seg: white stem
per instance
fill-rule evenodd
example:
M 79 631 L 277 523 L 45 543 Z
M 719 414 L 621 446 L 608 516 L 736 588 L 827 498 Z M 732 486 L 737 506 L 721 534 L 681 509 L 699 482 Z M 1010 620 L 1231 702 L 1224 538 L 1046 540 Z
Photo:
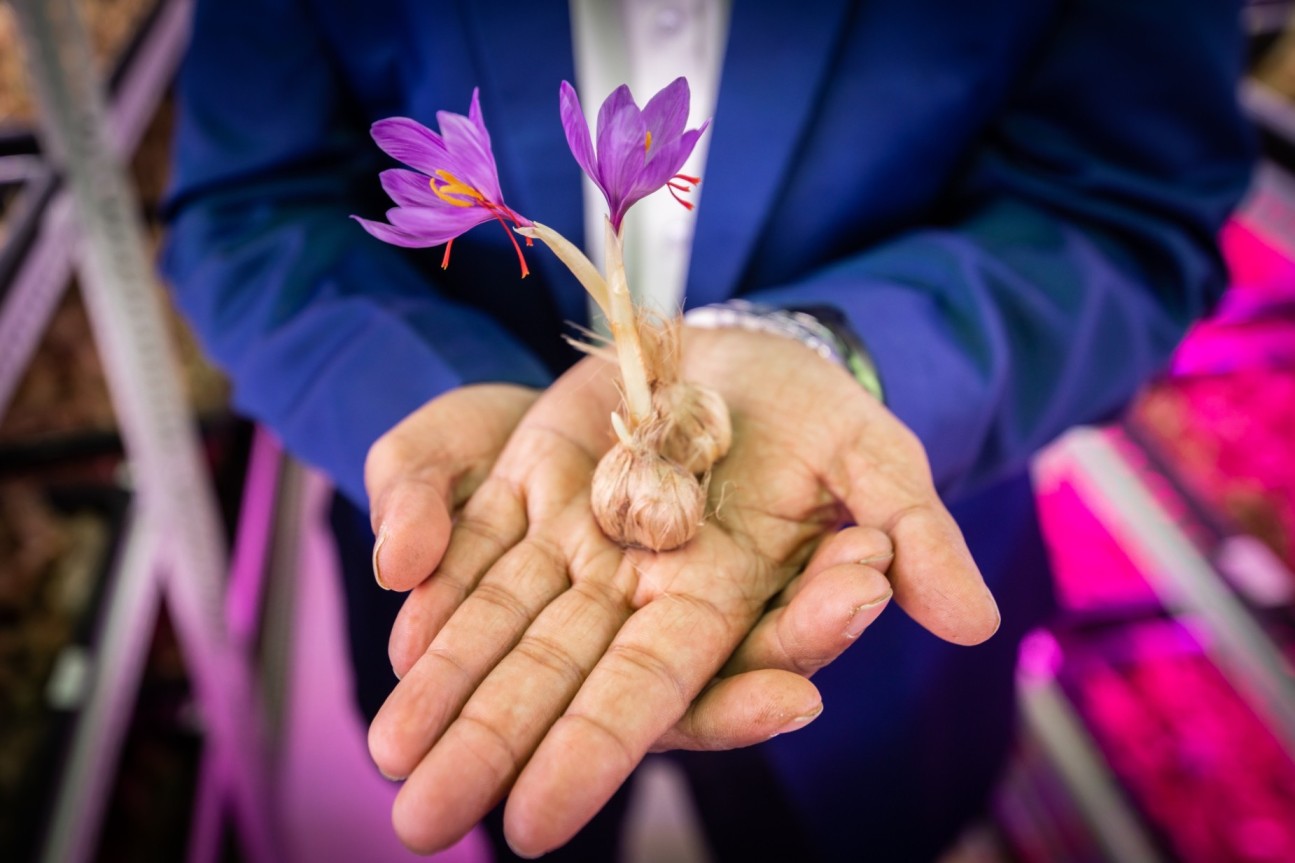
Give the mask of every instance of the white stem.
M 528 238 L 538 239 L 545 243 L 568 269 L 572 272 L 602 311 L 605 316 L 610 317 L 607 284 L 595 266 L 582 251 L 560 234 L 547 226 L 534 221 L 531 226 L 514 228 L 517 233 Z
M 626 427 L 624 421 L 618 413 L 612 412 L 610 416 L 612 427 L 618 439 L 627 447 L 634 447 L 632 436 Z
M 605 223 L 605 266 L 608 284 L 608 307 L 606 311 L 613 338 L 617 351 L 631 427 L 636 428 L 651 416 L 651 390 L 634 307 L 627 282 L 620 240 L 608 219 Z

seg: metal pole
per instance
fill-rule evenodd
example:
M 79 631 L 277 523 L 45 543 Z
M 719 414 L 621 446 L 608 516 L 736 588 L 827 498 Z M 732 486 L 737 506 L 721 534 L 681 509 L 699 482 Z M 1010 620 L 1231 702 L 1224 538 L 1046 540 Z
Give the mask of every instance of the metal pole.
M 138 513 L 162 546 L 153 570 L 175 622 L 209 731 L 207 740 L 216 758 L 228 765 L 232 796 L 249 858 L 268 863 L 276 858 L 269 823 L 263 741 L 248 662 L 232 645 L 226 634 L 223 597 L 227 563 L 220 521 L 192 419 L 186 409 L 158 289 L 147 255 L 138 206 L 120 163 L 111 154 L 103 98 L 86 34 L 72 0 L 14 0 L 17 19 L 41 112 L 41 134 L 46 153 L 65 176 L 79 225 L 78 264 L 82 287 L 137 490 Z M 86 859 L 93 848 L 98 822 L 78 824 L 79 839 L 61 860 Z

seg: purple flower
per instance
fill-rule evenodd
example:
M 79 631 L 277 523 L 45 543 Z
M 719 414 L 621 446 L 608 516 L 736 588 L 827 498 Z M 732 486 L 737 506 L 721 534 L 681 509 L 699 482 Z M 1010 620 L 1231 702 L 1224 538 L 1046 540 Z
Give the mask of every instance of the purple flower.
M 596 153 L 577 94 L 570 84 L 564 81 L 560 88 L 560 109 L 562 122 L 571 151 L 583 170 L 600 188 L 607 200 L 613 227 L 619 233 L 624 214 L 636 202 L 666 185 L 680 203 L 691 210 L 692 205 L 678 196 L 700 182 L 699 178 L 678 174 L 709 122 L 694 130 L 684 130 L 689 110 L 690 92 L 686 79 L 680 77 L 656 94 L 640 111 L 626 85 L 619 86 L 601 106 L 597 119 L 597 146 Z
M 504 203 L 489 136 L 480 111 L 478 91 L 474 89 L 468 116 L 443 111 L 436 113 L 441 135 L 411 119 L 398 117 L 379 120 L 370 127 L 376 144 L 389 155 L 414 169 L 395 168 L 383 171 L 379 177 L 384 190 L 398 206 L 387 211 L 388 224 L 352 216 L 365 230 L 382 241 L 405 247 L 428 247 L 447 244 L 441 267 L 448 266 L 452 241 L 476 225 L 495 219 L 503 225 L 519 255 L 523 278 L 528 274 L 526 262 L 508 224 L 527 226 L 533 224 Z

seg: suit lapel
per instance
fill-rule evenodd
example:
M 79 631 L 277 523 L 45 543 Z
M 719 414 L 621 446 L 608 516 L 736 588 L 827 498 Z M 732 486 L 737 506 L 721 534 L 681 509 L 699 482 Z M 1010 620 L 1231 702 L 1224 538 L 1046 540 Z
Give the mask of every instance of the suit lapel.
M 747 261 L 813 110 L 843 25 L 848 0 L 816 0 L 812 3 L 745 3 L 735 0 L 711 143 L 703 180 L 686 300 L 689 307 L 715 302 L 731 296 L 737 290 Z

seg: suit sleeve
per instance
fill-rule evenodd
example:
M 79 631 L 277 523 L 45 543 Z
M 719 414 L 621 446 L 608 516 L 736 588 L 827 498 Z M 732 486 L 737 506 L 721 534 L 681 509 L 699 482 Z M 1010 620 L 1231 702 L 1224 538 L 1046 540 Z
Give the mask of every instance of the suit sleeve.
M 975 486 L 1022 467 L 1028 456 L 1070 425 L 1107 418 L 1124 405 L 1141 382 L 1161 367 L 1191 321 L 1209 307 L 1226 284 L 1214 237 L 1245 187 L 1250 171 L 1251 137 L 1238 112 L 1235 93 L 1243 48 L 1235 3 L 1180 4 L 1116 0 L 1070 3 L 1005 109 L 987 132 L 950 193 L 953 205 L 938 225 L 906 232 L 793 283 L 759 291 L 751 298 L 783 306 L 830 304 L 843 311 L 874 357 L 891 408 L 926 443 L 937 485 L 944 491 Z
M 293 0 L 216 0 L 198 3 L 191 45 L 178 82 L 179 111 L 173 157 L 174 179 L 165 212 L 170 229 L 161 267 L 206 350 L 233 380 L 235 407 L 270 427 L 294 453 L 324 470 L 353 501 L 364 503 L 363 464 L 369 446 L 376 438 L 426 400 L 461 384 L 496 380 L 541 387 L 551 380 L 545 366 L 488 316 L 437 293 L 434 284 L 405 251 L 382 245 L 347 217 L 377 191 L 380 153 L 367 135 L 368 119 L 356 116 L 325 47 Z

